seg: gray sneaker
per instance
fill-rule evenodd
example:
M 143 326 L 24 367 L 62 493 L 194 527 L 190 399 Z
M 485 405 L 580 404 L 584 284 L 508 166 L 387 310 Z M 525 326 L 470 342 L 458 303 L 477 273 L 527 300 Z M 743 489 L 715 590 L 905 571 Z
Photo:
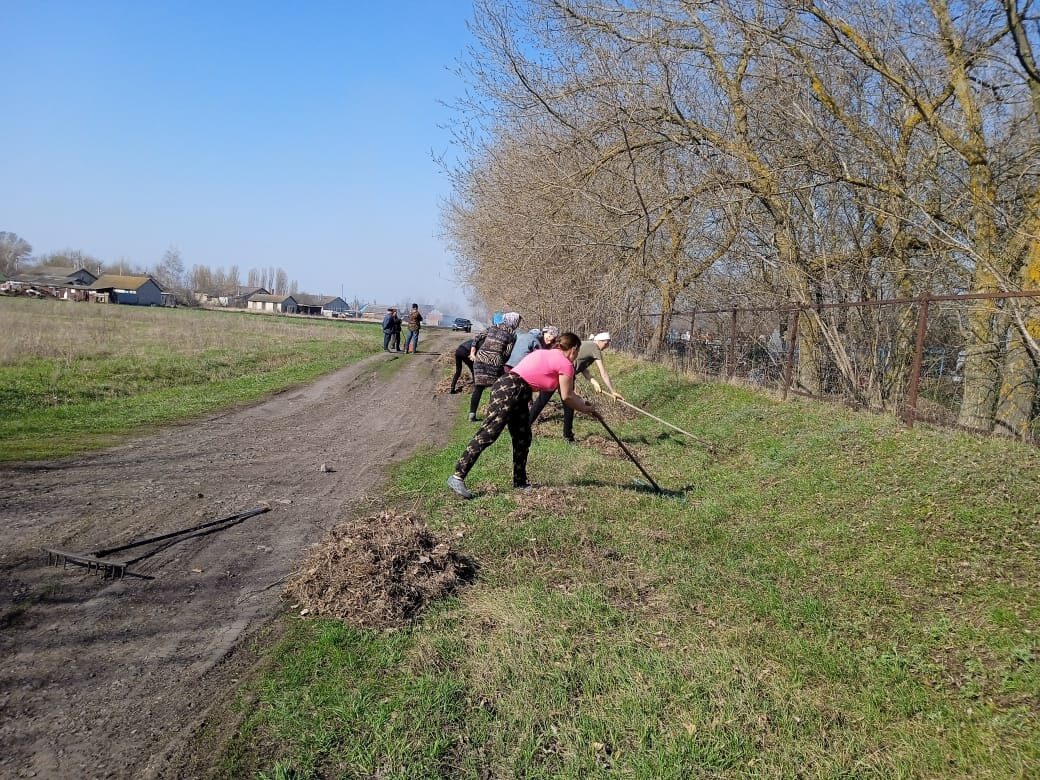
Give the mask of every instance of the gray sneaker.
M 468 418 L 469 422 L 474 422 L 476 421 L 476 417 L 475 413 L 469 413 Z
M 458 495 L 465 499 L 472 499 L 477 496 L 468 489 L 464 483 L 463 479 L 454 475 L 447 480 L 448 487 Z

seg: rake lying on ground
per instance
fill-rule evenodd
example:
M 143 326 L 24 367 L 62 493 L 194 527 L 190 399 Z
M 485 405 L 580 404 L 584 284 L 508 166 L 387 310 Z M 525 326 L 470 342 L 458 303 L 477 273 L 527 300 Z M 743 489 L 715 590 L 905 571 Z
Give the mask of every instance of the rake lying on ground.
M 104 579 L 121 579 L 127 576 L 149 579 L 154 577 L 129 570 L 130 566 L 148 558 L 169 547 L 184 540 L 221 531 L 254 516 L 271 510 L 269 506 L 260 506 L 250 510 L 176 531 L 152 537 L 137 540 L 118 546 L 85 553 L 76 553 L 47 548 L 41 548 L 47 553 L 48 565 L 66 567 L 70 565 L 88 569 L 88 573 L 97 575 Z M 103 559 L 117 553 L 154 544 L 158 546 L 132 559 L 113 561 Z

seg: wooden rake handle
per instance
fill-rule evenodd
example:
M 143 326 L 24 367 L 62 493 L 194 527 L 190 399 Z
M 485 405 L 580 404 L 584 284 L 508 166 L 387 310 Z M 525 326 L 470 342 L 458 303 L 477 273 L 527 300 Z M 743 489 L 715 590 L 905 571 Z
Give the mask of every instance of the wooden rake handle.
M 615 441 L 625 454 L 649 482 L 657 493 L 662 493 L 663 491 L 626 446 L 607 424 L 605 420 L 597 413 L 594 415 L 614 441 Z

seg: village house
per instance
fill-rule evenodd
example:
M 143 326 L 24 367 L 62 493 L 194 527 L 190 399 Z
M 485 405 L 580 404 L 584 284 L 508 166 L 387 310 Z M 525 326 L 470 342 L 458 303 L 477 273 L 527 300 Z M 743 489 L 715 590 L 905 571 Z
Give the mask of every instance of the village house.
M 152 277 L 144 275 L 125 275 L 103 274 L 87 287 L 88 299 L 96 303 L 112 303 L 126 305 L 161 306 L 171 306 L 176 304 L 174 293 L 166 293 Z
M 295 297 L 291 295 L 267 294 L 262 293 L 250 296 L 247 306 L 250 311 L 272 313 L 295 314 L 298 310 L 298 305 Z
M 218 306 L 222 307 L 246 309 L 250 298 L 255 295 L 270 294 L 270 290 L 260 287 L 247 287 L 239 285 L 226 290 L 196 291 L 193 295 L 198 302 L 205 306 Z

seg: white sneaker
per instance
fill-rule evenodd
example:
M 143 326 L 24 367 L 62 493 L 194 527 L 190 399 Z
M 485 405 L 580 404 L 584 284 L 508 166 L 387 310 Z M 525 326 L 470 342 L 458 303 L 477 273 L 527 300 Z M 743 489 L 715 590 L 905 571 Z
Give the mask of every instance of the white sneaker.
M 475 413 L 469 413 L 468 418 L 469 422 L 474 422 L 476 421 L 476 417 Z
M 458 495 L 465 499 L 472 499 L 476 497 L 465 485 L 463 479 L 455 475 L 454 475 L 447 480 L 448 487 Z

